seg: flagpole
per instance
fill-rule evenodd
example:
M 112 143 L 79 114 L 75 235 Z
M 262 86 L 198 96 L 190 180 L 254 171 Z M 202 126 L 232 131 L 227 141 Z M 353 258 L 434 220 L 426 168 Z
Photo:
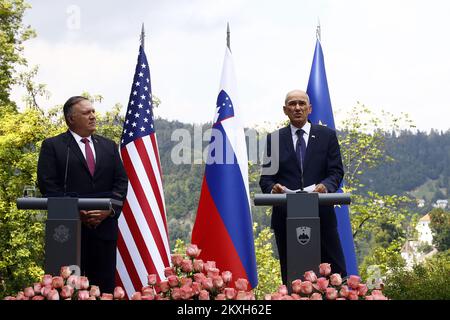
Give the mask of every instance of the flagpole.
M 320 19 L 318 19 L 318 24 L 316 28 L 316 35 L 317 41 L 318 39 L 320 43 L 321 41 L 321 30 Z
M 229 23 L 227 23 L 227 46 L 231 52 L 230 36 L 230 30 Z
M 144 23 L 142 23 L 142 28 L 140 38 L 140 43 L 143 49 L 145 48 L 145 34 Z

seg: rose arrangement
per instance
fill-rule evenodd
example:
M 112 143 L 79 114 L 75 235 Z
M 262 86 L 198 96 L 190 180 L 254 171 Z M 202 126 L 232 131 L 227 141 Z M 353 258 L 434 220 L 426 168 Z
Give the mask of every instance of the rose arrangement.
M 255 296 L 252 290 L 248 290 L 249 284 L 246 279 L 237 279 L 233 284 L 232 273 L 228 271 L 220 272 L 214 261 L 205 261 L 198 259 L 201 251 L 196 245 L 192 244 L 186 248 L 186 256 L 179 254 L 171 254 L 172 267 L 165 268 L 164 273 L 166 279 L 160 281 L 155 273 L 147 276 L 148 285 L 143 287 L 140 292 L 135 292 L 129 299 L 134 300 L 255 300 Z M 361 283 L 360 277 L 353 275 L 343 280 L 339 274 L 331 274 L 331 266 L 327 263 L 323 263 L 319 266 L 320 278 L 313 271 L 309 271 L 304 274 L 304 280 L 296 279 L 291 284 L 292 291 L 290 295 L 287 288 L 284 284 L 279 287 L 278 292 L 265 295 L 265 300 L 372 300 L 387 300 L 382 291 L 382 286 L 370 291 L 366 284 Z M 90 285 L 87 277 L 73 275 L 69 267 L 62 267 L 59 276 L 44 275 L 41 281 L 21 291 L 15 296 L 8 296 L 4 300 L 124 300 L 126 295 L 122 287 L 116 287 L 113 294 L 101 293 L 98 286 Z
M 331 265 L 327 263 L 322 263 L 319 267 L 320 278 L 313 271 L 309 271 L 304 274 L 304 281 L 299 279 L 295 280 L 291 283 L 292 293 L 288 294 L 288 290 L 285 285 L 281 285 L 276 293 L 268 294 L 265 295 L 265 300 L 354 300 L 387 300 L 382 291 L 382 286 L 371 291 L 366 284 L 362 283 L 360 277 L 353 275 L 343 280 L 340 274 L 331 274 Z
M 175 254 L 171 255 L 172 267 L 165 268 L 164 273 L 166 279 L 158 282 L 158 277 L 154 274 L 148 275 L 148 286 L 142 288 L 141 292 L 135 292 L 130 299 L 134 300 L 255 300 L 254 292 L 248 290 L 249 282 L 245 279 L 237 279 L 233 284 L 232 279 L 232 273 L 228 271 L 220 272 L 214 261 L 205 261 L 198 259 L 201 251 L 196 245 L 192 244 L 186 248 L 186 256 L 179 254 Z
M 11 296 L 6 297 L 5 300 L 122 300 L 125 296 L 124 290 L 120 287 L 116 287 L 113 294 L 101 293 L 99 287 L 94 285 L 90 285 L 87 277 L 82 276 L 72 275 L 72 272 L 69 267 L 64 266 L 61 269 L 59 276 L 45 275 L 42 278 L 41 282 L 35 283 L 32 287 L 28 287 L 18 293 L 15 297 Z

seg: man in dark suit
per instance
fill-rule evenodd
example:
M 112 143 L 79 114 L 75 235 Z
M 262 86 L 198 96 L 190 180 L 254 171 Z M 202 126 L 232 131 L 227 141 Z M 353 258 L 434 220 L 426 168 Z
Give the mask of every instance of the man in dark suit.
M 294 90 L 287 94 L 283 108 L 290 121 L 290 125 L 268 135 L 266 146 L 267 155 L 271 162 L 264 165 L 259 183 L 263 193 L 285 193 L 286 189 L 296 190 L 308 186 L 315 185 L 313 192 L 324 193 L 333 193 L 337 191 L 343 178 L 344 172 L 336 132 L 324 126 L 311 124 L 308 120 L 308 115 L 313 111 L 308 96 L 304 91 Z M 345 261 L 337 229 L 337 222 L 333 206 L 320 206 L 319 213 L 321 224 L 321 258 L 322 262 L 330 263 L 333 271 L 346 277 Z M 273 206 L 271 225 L 274 231 L 279 254 L 283 283 L 287 283 L 286 256 L 286 206 Z M 303 180 L 301 173 L 303 169 Z
M 43 141 L 40 153 L 37 172 L 39 189 L 44 196 L 102 197 L 114 198 L 121 201 L 125 200 L 128 184 L 128 179 L 119 154 L 117 145 L 112 141 L 98 135 L 93 134 L 96 129 L 95 109 L 87 98 L 77 96 L 70 98 L 64 105 L 64 115 L 69 131 Z M 111 211 L 79 211 L 82 224 L 81 265 L 81 272 L 88 277 L 91 284 L 99 286 L 102 292 L 112 293 L 115 287 L 116 251 L 118 232 L 118 218 L 122 208 L 115 205 Z

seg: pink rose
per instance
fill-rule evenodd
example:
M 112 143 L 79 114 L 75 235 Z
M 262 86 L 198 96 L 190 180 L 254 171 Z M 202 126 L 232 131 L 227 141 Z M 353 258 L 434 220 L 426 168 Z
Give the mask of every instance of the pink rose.
M 172 276 L 167 277 L 167 281 L 169 281 L 169 285 L 171 288 L 178 287 L 178 277 L 174 275 Z
M 71 269 L 67 266 L 62 266 L 64 267 L 61 267 L 60 271 L 60 275 L 63 279 L 67 279 L 72 273 Z
M 57 276 L 58 277 L 53 277 L 52 280 L 52 286 L 53 288 L 58 289 L 62 288 L 64 285 L 64 281 L 63 277 Z
M 45 297 L 47 297 L 48 293 L 52 290 L 51 285 L 47 285 L 49 286 L 45 286 L 41 288 L 41 295 Z
M 305 271 L 304 277 L 306 281 L 310 281 L 311 283 L 315 283 L 317 281 L 317 277 L 315 273 L 312 271 L 307 271 L 306 273 Z
M 68 285 L 66 285 L 61 289 L 61 293 L 60 294 L 62 299 L 67 299 L 72 297 L 74 292 L 74 288 Z
M 216 264 L 215 261 L 206 261 L 208 262 L 204 263 L 204 272 L 206 273 L 212 268 L 216 268 Z
M 209 290 L 209 291 L 213 289 L 214 285 L 213 286 L 213 282 L 211 278 L 207 278 L 203 279 L 201 284 L 202 284 L 203 289 Z
M 321 263 L 319 267 L 319 271 L 322 276 L 327 276 L 331 274 L 331 265 L 328 263 Z
M 223 287 L 224 283 L 224 282 L 221 276 L 217 275 L 217 276 L 212 277 L 213 283 L 214 288 L 215 288 L 219 289 Z
M 30 300 L 36 300 L 34 301 L 39 300 L 45 300 L 45 298 L 44 297 L 39 295 L 40 296 L 35 296 Z
M 272 295 L 270 294 L 266 294 L 265 293 L 264 300 L 272 300 Z
M 159 287 L 161 291 L 161 292 L 165 293 L 169 291 L 170 288 L 169 283 L 167 280 L 164 280 L 159 283 Z
M 47 274 L 43 276 L 41 284 L 43 285 L 41 286 L 51 286 L 52 284 L 53 277 L 50 275 Z
M 83 290 L 87 290 L 89 287 L 89 282 L 88 278 L 84 276 L 80 276 L 79 278 L 80 284 L 80 289 Z
M 227 299 L 230 300 L 234 299 L 236 295 L 236 290 L 233 288 L 228 288 L 228 287 L 224 289 L 224 293 Z
M 301 290 L 300 288 L 301 293 L 308 295 L 312 293 L 313 289 L 313 286 L 311 282 L 309 281 L 305 281 L 301 283 Z
M 330 279 L 331 285 L 336 286 L 340 286 L 342 283 L 342 279 L 340 274 L 335 273 L 330 276 Z
M 287 285 L 280 285 L 278 289 L 278 293 L 279 293 L 283 296 L 288 294 L 288 290 L 286 286 Z
M 151 274 L 147 276 L 148 284 L 149 285 L 153 286 L 156 285 L 157 281 L 157 275 L 155 274 Z
M 156 296 L 155 298 L 155 295 L 142 295 L 141 298 L 141 300 L 145 300 L 150 301 L 155 300 Z
M 153 287 L 151 286 L 146 286 L 142 288 L 141 291 L 142 296 L 153 296 L 155 295 L 155 291 Z
M 359 284 L 358 289 L 358 295 L 360 296 L 364 296 L 366 295 L 368 291 L 368 287 L 364 284 Z
M 181 263 L 181 268 L 183 272 L 188 273 L 192 272 L 193 270 L 193 265 L 192 260 L 183 260 Z
M 347 296 L 347 299 L 350 300 L 359 300 L 358 295 L 358 291 L 352 290 L 351 292 L 350 290 Z
M 196 295 L 198 295 L 202 289 L 201 284 L 202 283 L 194 282 L 193 281 L 192 286 L 193 294 Z
M 89 291 L 85 290 L 82 290 L 78 291 L 78 300 L 88 300 L 90 296 L 89 293 Z
M 167 278 L 170 288 L 171 287 L 177 287 L 179 283 L 179 280 L 177 276 L 176 275 L 172 275 Z
M 371 295 L 367 296 L 366 295 L 365 300 L 374 300 L 373 296 Z
M 247 279 L 239 278 L 235 283 L 236 290 L 241 291 L 247 291 L 248 285 L 248 281 Z
M 191 286 L 182 286 L 180 289 L 181 299 L 183 300 L 187 300 L 191 299 L 194 294 L 193 290 Z
M 207 278 L 206 277 L 203 273 L 197 273 L 195 274 L 194 275 L 194 281 L 200 283 L 202 283 L 203 280 Z
M 373 290 L 372 292 L 372 296 L 374 300 L 388 300 L 383 294 L 380 290 Z
M 29 299 L 27 296 L 26 298 L 23 291 L 21 291 L 19 292 L 18 293 L 16 297 L 16 300 L 29 300 Z
M 181 298 L 181 289 L 177 287 L 172 289 L 171 296 L 173 300 L 180 300 Z
M 113 295 L 115 300 L 121 300 L 125 298 L 125 292 L 122 287 L 116 286 L 118 287 L 115 287 Z
M 223 280 L 226 284 L 227 284 L 231 282 L 232 278 L 232 273 L 229 271 L 225 271 L 221 273 Z
M 338 293 L 336 289 L 334 288 L 327 288 L 326 291 L 326 299 L 329 300 L 333 300 L 337 299 L 338 295 Z
M 103 293 L 100 298 L 100 300 L 112 300 L 114 299 L 113 294 L 107 293 Z
M 205 290 L 201 290 L 199 294 L 199 300 L 210 300 L 209 292 Z
M 201 251 L 195 244 L 191 244 L 187 247 L 186 251 L 186 255 L 191 258 L 196 258 L 200 255 Z
M 329 282 L 330 281 L 323 277 L 322 277 L 317 280 L 317 287 L 316 289 L 320 291 L 325 292 L 328 287 Z
M 294 300 L 300 300 L 301 296 L 295 293 L 291 294 L 291 296 L 293 299 Z
M 188 287 L 192 286 L 193 280 L 190 278 L 181 278 L 181 282 L 180 280 L 181 286 L 190 286 Z
M 72 287 L 76 289 L 79 289 L 80 287 L 80 281 L 79 277 L 75 275 L 71 275 L 67 280 L 66 284 L 71 286 Z
M 41 283 L 34 283 L 33 285 L 33 289 L 35 294 L 40 294 L 41 292 L 42 287 Z
M 323 300 L 322 295 L 319 293 L 313 293 L 310 298 L 310 300 Z
M 32 287 L 28 287 L 24 289 L 24 296 L 30 298 L 31 298 L 35 296 L 35 292 L 33 288 Z
M 360 277 L 358 276 L 352 275 L 348 278 L 347 282 L 348 286 L 353 289 L 358 289 L 358 287 L 360 283 Z
M 221 271 L 217 268 L 210 268 L 207 272 L 207 277 L 213 278 L 214 277 L 219 276 L 220 272 Z
M 174 267 L 178 267 L 181 266 L 181 262 L 183 261 L 183 256 L 180 254 L 172 254 L 171 257 L 172 264 Z
M 345 298 L 338 298 L 335 300 L 348 300 Z
M 203 270 L 204 264 L 203 260 L 196 260 L 196 258 L 193 262 L 193 268 L 195 272 L 202 272 Z
M 294 300 L 293 297 L 292 297 L 289 295 L 283 295 L 281 300 Z
M 339 292 L 339 295 L 342 297 L 347 298 L 348 294 L 349 294 L 349 290 L 348 286 L 344 285 L 345 286 L 342 286 Z
M 248 295 L 246 291 L 238 291 L 237 295 L 236 296 L 235 300 L 250 300 Z
M 311 300 L 307 297 L 301 297 L 300 300 L 305 301 Z
M 164 273 L 165 277 L 168 277 L 172 275 L 176 275 L 176 274 L 174 269 L 170 267 L 166 267 L 164 270 Z
M 250 291 L 246 292 L 247 296 L 247 300 L 256 300 L 256 298 L 253 292 L 254 291 Z
M 218 294 L 215 299 L 216 300 L 226 300 L 226 298 L 225 294 Z
M 281 300 L 283 296 L 279 293 L 275 293 L 271 295 L 271 300 Z
M 90 296 L 97 297 L 95 298 L 100 297 L 101 294 L 100 289 L 98 286 L 94 285 L 92 285 L 89 290 Z
M 302 281 L 298 279 L 297 279 L 292 282 L 292 288 L 293 292 L 298 294 L 299 293 L 301 292 L 301 285 Z
M 142 300 L 142 296 L 140 292 L 136 292 L 132 294 L 131 300 Z

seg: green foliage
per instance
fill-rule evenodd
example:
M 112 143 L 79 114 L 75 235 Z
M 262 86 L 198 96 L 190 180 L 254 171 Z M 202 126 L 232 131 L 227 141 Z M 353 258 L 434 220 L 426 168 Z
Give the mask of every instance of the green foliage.
M 386 286 L 384 292 L 389 298 L 396 300 L 450 300 L 450 251 L 449 250 L 437 254 L 422 264 L 415 265 L 411 271 L 400 268 L 393 269 L 388 275 L 385 282 Z
M 430 213 L 430 220 L 431 218 L 430 227 L 432 231 L 433 237 L 433 243 L 438 251 L 445 251 L 450 249 L 450 212 L 444 210 L 440 208 L 435 208 Z
M 256 299 L 264 299 L 264 294 L 273 292 L 277 292 L 279 286 L 282 284 L 280 266 L 279 261 L 274 257 L 273 246 L 271 241 L 273 237 L 272 231 L 268 227 L 264 228 L 256 237 L 257 224 L 255 223 L 253 226 L 255 237 L 255 248 L 258 277 L 258 285 L 254 291 Z
M 24 26 L 22 22 L 24 13 L 29 6 L 22 0 L 0 0 L 0 105 L 9 107 L 9 111 L 14 110 L 15 106 L 10 102 L 9 97 L 11 87 L 15 82 L 14 75 L 15 69 L 17 65 L 25 65 L 26 61 L 23 57 L 23 42 L 35 36 L 34 31 L 28 26 Z

